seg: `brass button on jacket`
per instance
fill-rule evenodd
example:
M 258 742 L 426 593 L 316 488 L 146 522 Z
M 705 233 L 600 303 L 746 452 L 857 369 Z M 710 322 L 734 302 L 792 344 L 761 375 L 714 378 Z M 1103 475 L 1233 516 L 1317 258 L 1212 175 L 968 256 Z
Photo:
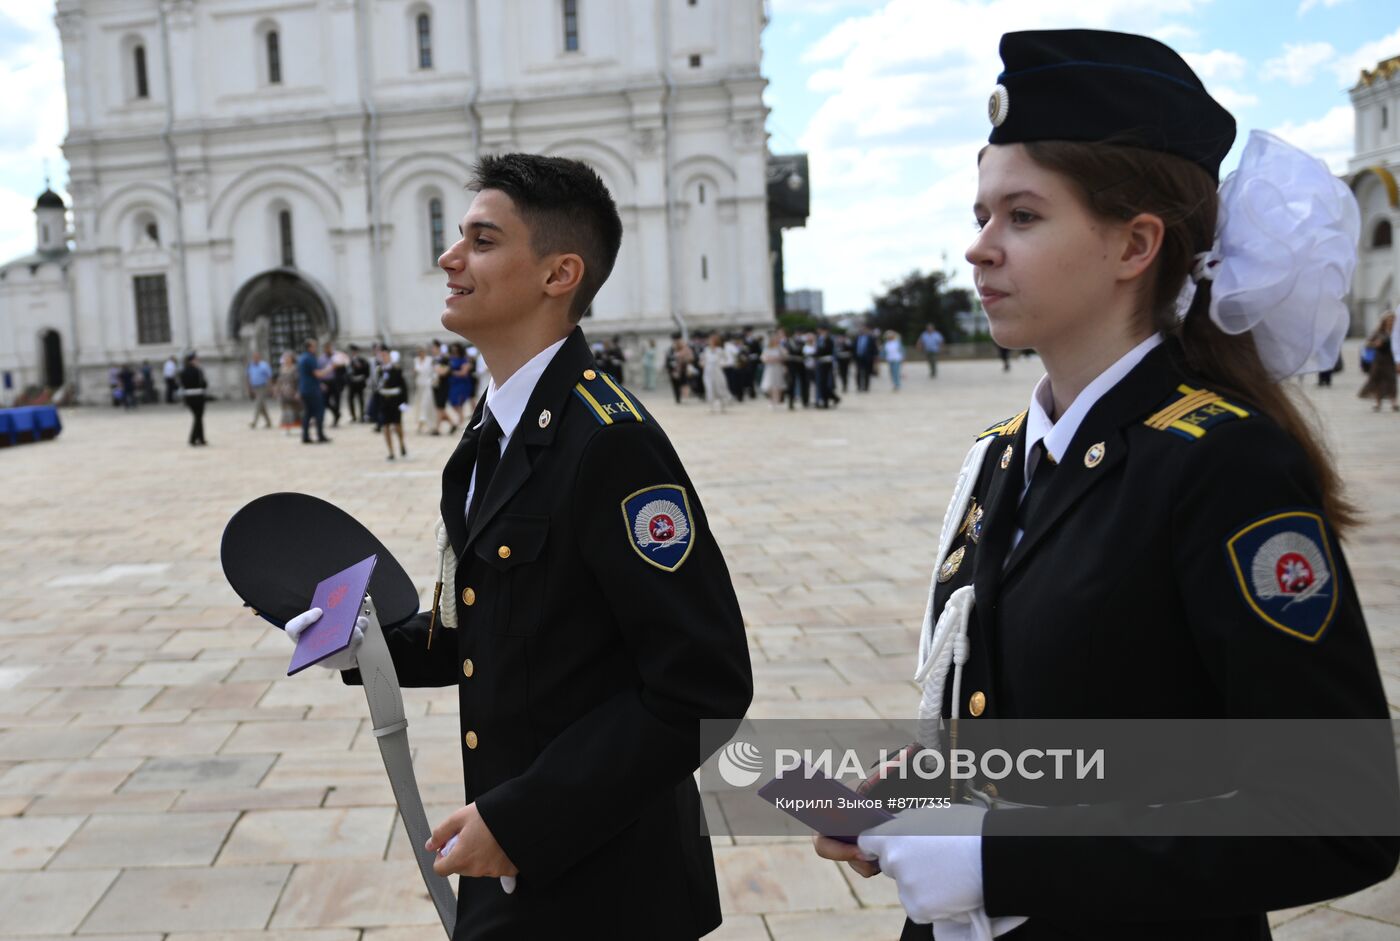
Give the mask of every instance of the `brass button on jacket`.
M 976 717 L 981 715 L 984 712 L 986 704 L 986 695 L 981 691 L 976 691 L 971 696 L 969 702 L 969 710 L 972 716 Z
M 504 560 L 509 558 L 511 554 L 511 548 L 507 545 L 501 545 L 497 551 L 499 557 Z
M 476 598 L 476 594 L 473 588 L 469 587 L 463 588 L 462 597 L 463 604 L 467 606 L 472 606 L 475 602 Z
M 473 731 L 469 731 L 465 734 L 464 739 L 465 743 L 469 749 L 475 749 L 478 744 L 478 735 Z
M 474 672 L 474 662 L 469 658 L 463 661 L 463 672 L 465 677 L 469 678 L 473 676 Z

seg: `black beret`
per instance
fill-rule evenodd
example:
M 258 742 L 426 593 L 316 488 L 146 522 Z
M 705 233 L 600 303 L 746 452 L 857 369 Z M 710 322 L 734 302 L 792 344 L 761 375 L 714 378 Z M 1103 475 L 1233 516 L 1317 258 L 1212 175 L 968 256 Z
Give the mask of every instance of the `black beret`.
M 1236 120 L 1209 93 L 1185 61 L 1166 45 L 1144 36 L 1096 30 L 1051 30 L 1004 33 L 999 48 L 1004 67 L 987 107 L 993 127 L 988 141 L 994 145 L 1041 140 L 1108 141 L 1177 155 L 1199 165 L 1217 180 L 1221 161 L 1234 143 Z

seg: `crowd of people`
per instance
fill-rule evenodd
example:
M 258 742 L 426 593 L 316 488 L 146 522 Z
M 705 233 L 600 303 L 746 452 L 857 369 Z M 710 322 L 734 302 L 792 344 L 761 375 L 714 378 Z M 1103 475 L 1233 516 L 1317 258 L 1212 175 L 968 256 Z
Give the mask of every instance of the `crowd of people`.
M 244 390 L 253 403 L 250 428 L 280 428 L 288 437 L 299 429 L 304 444 L 331 443 L 325 432 L 327 413 L 331 429 L 342 424 L 366 424 L 385 436 L 388 460 L 405 455 L 404 416 L 410 414 L 419 435 L 455 434 L 466 424 L 490 378 L 479 350 L 460 341 L 445 343 L 435 340 L 416 348 L 411 368 L 401 364 L 401 352 L 376 341 L 368 351 L 353 343 L 342 349 L 332 342 L 307 337 L 300 352 L 284 351 L 274 363 L 251 351 L 244 372 Z M 662 374 L 669 379 L 676 404 L 699 400 L 718 413 L 747 399 L 765 399 L 771 408 L 835 408 L 849 391 L 853 375 L 856 392 L 867 392 L 882 363 L 888 368 L 892 391 L 901 389 L 905 344 L 897 333 L 863 326 L 848 334 L 821 325 L 814 330 L 776 330 L 763 335 L 747 327 L 737 331 L 673 335 L 669 349 L 648 338 L 631 357 L 616 336 L 591 344 L 597 363 L 621 384 L 638 365 L 642 391 L 654 391 Z M 202 422 L 206 381 L 195 352 L 179 360 L 172 355 L 163 367 L 166 403 L 184 403 L 193 414 L 190 444 L 204 444 Z M 131 407 L 137 402 L 158 402 L 151 364 L 111 367 L 113 405 Z M 935 377 L 944 337 L 930 323 L 914 345 L 927 359 L 930 377 Z M 270 408 L 280 409 L 275 422 Z
M 367 352 L 354 343 L 342 350 L 332 342 L 308 338 L 300 355 L 287 350 L 274 365 L 254 350 L 245 369 L 245 391 L 254 403 L 250 427 L 280 427 L 288 437 L 300 428 L 303 444 L 327 443 L 325 415 L 335 429 L 346 416 L 349 423 L 366 424 L 385 436 L 387 458 L 402 457 L 407 455 L 403 431 L 404 414 L 410 415 L 419 435 L 455 434 L 465 425 L 489 379 L 485 362 L 474 345 L 434 340 L 416 348 L 411 370 L 400 365 L 401 353 L 376 341 Z M 868 392 L 883 363 L 893 392 L 901 390 L 906 347 L 898 332 L 864 326 L 842 333 L 821 325 L 814 330 L 775 330 L 764 334 L 747 327 L 737 331 L 672 335 L 669 348 L 649 338 L 630 357 L 618 336 L 591 344 L 594 356 L 603 369 L 623 384 L 638 366 L 642 391 L 655 391 L 661 376 L 668 378 L 675 403 L 702 402 L 717 414 L 746 400 L 765 400 L 770 409 L 837 408 L 854 380 L 856 393 Z M 1387 313 L 1361 349 L 1361 367 L 1368 377 L 1359 394 L 1379 411 L 1387 401 L 1398 412 L 1396 350 L 1400 348 L 1400 330 L 1394 313 Z M 179 360 L 172 355 L 162 366 L 165 403 L 184 404 L 195 413 L 190 444 L 203 444 L 204 376 L 194 353 Z M 111 366 L 109 372 L 112 406 L 130 408 L 161 401 L 152 364 Z M 946 340 L 933 324 L 927 325 L 914 344 L 935 379 Z M 1004 369 L 1010 369 L 1011 350 L 999 349 Z M 1330 385 L 1330 372 L 1319 374 L 1319 384 Z M 269 409 L 274 403 L 281 409 L 276 424 Z
M 132 409 L 142 404 L 156 404 L 160 399 L 154 380 L 154 370 L 150 361 L 142 361 L 139 366 L 128 363 L 109 366 L 108 379 L 112 407 Z M 166 401 L 173 401 L 173 397 L 168 397 Z M 170 364 L 175 362 L 172 356 Z
M 252 353 L 246 371 L 247 390 L 255 405 L 249 427 L 274 427 L 267 406 L 274 396 L 281 410 L 278 425 L 287 436 L 300 429 L 303 444 L 331 443 L 325 432 L 325 415 L 330 413 L 330 427 L 337 428 L 345 416 L 348 424 L 371 424 L 373 432 L 384 434 L 388 461 L 397 457 L 407 457 L 403 428 L 405 414 L 413 416 L 418 434 L 441 435 L 444 424 L 452 435 L 466 422 L 488 377 L 479 351 L 460 342 L 445 344 L 435 340 L 416 349 L 411 369 L 401 362 L 401 352 L 376 341 L 367 352 L 354 343 L 342 351 L 330 343 L 308 338 L 301 353 L 284 352 L 275 371 L 257 352 Z
M 905 348 L 901 337 L 891 329 L 883 333 L 864 325 L 852 333 L 836 332 L 824 325 L 812 330 L 776 330 L 764 336 L 747 327 L 739 332 L 695 334 L 688 339 L 674 334 L 662 364 L 677 405 L 691 399 L 707 403 L 713 412 L 723 412 L 730 405 L 763 397 L 771 408 L 833 408 L 839 405 L 854 376 L 856 392 L 868 392 L 882 361 L 888 367 L 892 391 L 900 391 Z M 917 343 L 928 359 L 931 376 L 936 376 L 936 363 L 944 338 L 931 324 Z M 655 341 L 648 340 L 642 350 L 644 390 L 655 388 L 656 362 Z

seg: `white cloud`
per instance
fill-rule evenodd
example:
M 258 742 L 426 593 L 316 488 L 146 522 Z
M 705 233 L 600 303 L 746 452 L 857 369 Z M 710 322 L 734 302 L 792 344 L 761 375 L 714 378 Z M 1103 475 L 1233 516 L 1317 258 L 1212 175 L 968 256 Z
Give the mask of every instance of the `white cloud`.
M 8 19 L 27 32 L 35 33 L 54 28 L 53 19 L 55 12 L 55 3 L 42 0 L 0 0 L 0 16 Z
M 1335 7 L 1346 0 L 1302 0 L 1297 12 L 1300 17 L 1312 9 L 1320 5 L 1329 8 Z
M 879 6 L 885 0 L 771 0 L 771 7 L 775 18 L 786 15 L 823 15 L 846 9 L 870 8 Z
M 1354 143 L 1354 113 L 1351 105 L 1337 105 L 1320 118 L 1302 123 L 1287 122 L 1271 129 L 1271 133 L 1324 160 L 1335 174 L 1345 172 Z
M 32 0 L 0 0 L 0 17 L 21 31 L 15 44 L 10 46 L 0 64 L 0 87 L 5 89 L 6 106 L 0 113 L 0 196 L 5 210 L 0 212 L 0 261 L 34 250 L 33 203 L 42 182 L 42 165 L 47 159 L 55 188 L 61 191 L 66 172 L 60 145 L 66 133 L 67 114 L 61 48 L 53 19 L 53 5 Z
M 787 284 L 823 288 L 831 312 L 864 309 L 881 286 L 917 267 L 927 270 L 947 265 L 959 283 L 970 283 L 963 254 L 973 235 L 971 205 L 976 186 L 976 153 L 987 137 L 986 99 L 1001 67 L 997 43 L 1006 29 L 1085 27 L 1180 35 L 1171 21 L 1202 8 L 1207 0 L 1163 0 L 1149 7 L 1138 0 L 1105 0 L 1091 5 L 1078 0 L 890 0 L 879 8 L 846 18 L 807 48 L 802 60 L 818 67 L 807 85 L 821 100 L 797 142 L 810 156 L 814 206 L 806 228 L 790 230 L 784 235 Z M 1227 81 L 1243 78 L 1247 66 L 1238 54 L 1220 50 L 1202 54 L 1207 67 Z
M 15 258 L 32 253 L 36 246 L 34 218 L 34 196 L 27 197 L 8 189 L 0 188 L 0 219 L 5 221 L 0 227 L 0 264 Z
M 1378 62 L 1396 55 L 1400 50 L 1400 27 L 1390 34 L 1367 43 L 1363 45 L 1349 54 L 1341 56 L 1335 61 L 1334 68 L 1338 80 L 1347 88 L 1356 84 L 1362 69 L 1374 69 Z
M 1313 82 L 1318 69 L 1332 60 L 1337 52 L 1329 42 L 1286 43 L 1282 55 L 1268 60 L 1261 66 L 1260 77 L 1266 81 L 1282 80 L 1293 86 L 1301 86 Z
M 1218 86 L 1209 90 L 1211 95 L 1227 110 L 1238 117 L 1239 113 L 1259 103 L 1259 98 L 1253 93 L 1239 90 L 1229 86 Z
M 1231 51 L 1218 49 L 1203 53 L 1183 52 L 1182 56 L 1201 79 L 1208 84 L 1213 81 L 1225 82 L 1238 80 L 1244 77 L 1248 62 L 1240 54 Z
M 1241 55 L 1230 50 L 1216 49 L 1205 52 L 1183 52 L 1182 56 L 1206 86 L 1212 96 L 1229 111 L 1237 113 L 1258 104 L 1258 96 L 1229 84 L 1244 79 L 1248 68 L 1248 61 Z

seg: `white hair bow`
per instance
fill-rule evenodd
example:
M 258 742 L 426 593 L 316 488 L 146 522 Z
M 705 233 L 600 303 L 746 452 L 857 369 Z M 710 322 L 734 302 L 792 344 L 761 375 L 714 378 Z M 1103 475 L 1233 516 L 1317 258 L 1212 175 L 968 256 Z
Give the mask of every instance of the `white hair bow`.
M 1212 281 L 1209 316 L 1221 330 L 1234 335 L 1251 330 L 1264 365 L 1276 380 L 1333 367 L 1350 322 L 1345 300 L 1357 262 L 1361 215 L 1350 189 L 1318 159 L 1268 133 L 1252 130 L 1239 166 L 1222 184 L 1216 240 L 1210 251 L 1197 254 L 1192 276 L 1178 301 L 1178 316 L 1185 318 L 1199 281 Z

